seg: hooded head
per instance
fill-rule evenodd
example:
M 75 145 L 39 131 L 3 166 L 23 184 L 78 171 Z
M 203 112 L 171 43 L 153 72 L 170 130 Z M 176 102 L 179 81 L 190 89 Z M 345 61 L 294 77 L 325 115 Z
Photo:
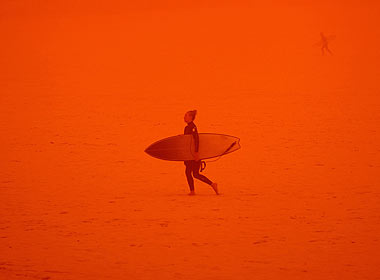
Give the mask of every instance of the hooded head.
M 185 114 L 184 119 L 184 120 L 186 123 L 190 123 L 195 120 L 196 114 L 197 114 L 197 110 L 192 110 L 190 111 L 189 111 Z

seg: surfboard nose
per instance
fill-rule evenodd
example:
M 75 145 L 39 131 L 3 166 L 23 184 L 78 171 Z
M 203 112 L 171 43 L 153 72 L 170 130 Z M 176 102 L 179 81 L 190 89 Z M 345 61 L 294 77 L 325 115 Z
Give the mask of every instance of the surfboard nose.
M 150 154 L 151 150 L 150 152 L 151 145 L 149 146 L 148 147 L 144 149 L 144 152 L 148 154 L 149 156 Z
M 149 156 L 151 154 L 151 150 L 152 144 L 150 145 L 144 149 L 144 152 L 148 154 Z

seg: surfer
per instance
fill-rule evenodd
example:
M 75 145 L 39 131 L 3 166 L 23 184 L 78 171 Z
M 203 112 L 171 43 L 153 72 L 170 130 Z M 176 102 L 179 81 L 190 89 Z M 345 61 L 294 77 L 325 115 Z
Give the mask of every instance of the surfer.
M 199 159 L 199 155 L 198 151 L 199 147 L 199 137 L 196 125 L 193 122 L 197 114 L 197 110 L 193 110 L 187 112 L 184 117 L 184 121 L 188 124 L 187 125 L 184 130 L 184 134 L 189 134 L 193 135 L 194 139 L 195 147 L 194 160 L 190 160 L 184 161 L 186 167 L 185 172 L 190 191 L 189 195 L 195 195 L 194 186 L 194 181 L 193 177 L 199 180 L 208 184 L 212 187 L 216 194 L 220 194 L 218 192 L 217 183 L 211 181 L 205 176 L 200 174 L 199 171 L 201 167 L 201 160 Z
M 320 33 L 321 39 L 320 43 L 321 47 L 322 55 L 324 55 L 325 51 L 325 50 L 331 54 L 332 56 L 332 53 L 329 48 L 328 46 L 329 40 L 322 32 Z

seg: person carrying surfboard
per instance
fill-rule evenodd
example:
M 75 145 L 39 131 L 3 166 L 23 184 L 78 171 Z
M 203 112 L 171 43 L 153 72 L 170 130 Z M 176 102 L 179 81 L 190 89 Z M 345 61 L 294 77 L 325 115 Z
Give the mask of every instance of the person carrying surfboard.
M 217 195 L 219 194 L 218 190 L 217 183 L 211 181 L 205 176 L 200 174 L 199 171 L 201 167 L 201 160 L 199 159 L 199 155 L 198 151 L 199 147 L 199 137 L 196 125 L 194 123 L 195 118 L 198 110 L 193 110 L 187 112 L 184 117 L 184 121 L 188 124 L 187 125 L 184 130 L 184 135 L 189 134 L 193 135 L 194 139 L 195 149 L 194 156 L 194 160 L 189 160 L 183 161 L 186 167 L 185 172 L 190 191 L 189 195 L 195 195 L 194 185 L 194 181 L 193 177 L 211 186 Z

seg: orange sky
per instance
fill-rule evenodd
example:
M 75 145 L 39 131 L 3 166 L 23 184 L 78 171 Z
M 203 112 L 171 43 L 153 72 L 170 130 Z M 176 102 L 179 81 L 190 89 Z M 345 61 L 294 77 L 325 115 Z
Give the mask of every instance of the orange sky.
M 0 155 L 0 279 L 161 279 L 379 279 L 379 220 L 380 104 L 378 78 L 380 57 L 379 4 L 375 1 L 186 1 L 19 1 L 3 0 L 0 4 Z M 197 196 L 188 198 L 183 164 L 156 160 L 143 153 L 144 149 L 156 140 L 183 132 L 183 114 L 190 109 L 198 109 L 197 125 L 200 132 L 224 133 L 240 137 L 242 149 L 208 165 L 205 174 L 219 183 L 222 195 L 216 198 L 205 184 L 196 182 Z M 334 55 L 322 55 L 319 45 L 320 33 L 336 36 L 329 45 Z

